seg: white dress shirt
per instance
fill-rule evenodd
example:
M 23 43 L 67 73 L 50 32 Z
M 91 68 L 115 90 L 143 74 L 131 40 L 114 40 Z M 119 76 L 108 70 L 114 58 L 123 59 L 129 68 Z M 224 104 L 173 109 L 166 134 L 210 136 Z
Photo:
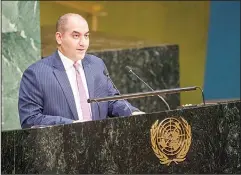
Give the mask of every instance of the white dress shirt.
M 76 78 L 76 74 L 75 69 L 73 65 L 74 65 L 74 61 L 73 61 L 65 56 L 58 50 L 59 55 L 63 64 L 69 80 L 72 90 L 74 97 L 75 102 L 78 115 L 79 119 L 79 120 L 83 120 L 82 112 L 80 102 L 80 97 L 77 84 Z M 89 96 L 87 84 L 85 75 L 83 67 L 81 60 L 77 61 L 80 64 L 79 69 L 79 70 L 86 93 L 87 98 L 89 98 Z M 91 107 L 89 103 L 90 114 L 91 112 Z

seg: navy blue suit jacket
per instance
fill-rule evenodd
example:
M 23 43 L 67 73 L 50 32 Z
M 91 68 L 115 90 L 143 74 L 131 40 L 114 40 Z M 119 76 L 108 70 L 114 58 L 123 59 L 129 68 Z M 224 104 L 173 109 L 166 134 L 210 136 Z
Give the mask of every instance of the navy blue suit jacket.
M 23 74 L 20 84 L 19 95 L 19 100 L 18 104 L 20 121 L 22 128 L 27 128 L 36 125 L 51 125 L 72 123 L 74 120 L 78 120 L 78 116 L 74 98 L 70 84 L 62 62 L 57 51 L 52 55 L 42 59 L 28 67 Z M 113 86 L 110 80 L 103 72 L 106 68 L 104 62 L 99 58 L 95 56 L 86 54 L 82 62 L 86 78 L 89 94 L 89 98 L 95 98 L 111 96 L 120 94 Z M 92 120 L 99 120 L 104 119 L 108 116 L 130 116 L 133 111 L 139 110 L 126 101 L 122 100 L 107 102 L 99 102 L 100 112 L 96 103 L 91 103 L 92 116 Z

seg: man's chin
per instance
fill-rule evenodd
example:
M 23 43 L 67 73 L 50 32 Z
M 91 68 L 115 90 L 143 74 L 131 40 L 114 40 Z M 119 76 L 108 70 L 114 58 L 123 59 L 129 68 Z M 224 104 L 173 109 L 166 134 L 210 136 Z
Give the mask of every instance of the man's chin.
M 83 59 L 85 56 L 85 52 L 81 53 L 77 53 L 76 55 L 76 57 L 79 61 L 79 59 Z

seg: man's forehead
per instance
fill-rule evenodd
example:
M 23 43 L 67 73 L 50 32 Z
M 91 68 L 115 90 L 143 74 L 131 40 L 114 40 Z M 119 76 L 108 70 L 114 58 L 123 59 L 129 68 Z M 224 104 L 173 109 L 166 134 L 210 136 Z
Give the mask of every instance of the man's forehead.
M 75 29 L 75 28 L 79 30 L 84 29 L 88 29 L 88 23 L 86 21 L 82 20 L 74 19 L 76 20 L 70 20 L 66 23 L 66 27 L 70 28 Z
M 88 24 L 85 24 L 77 22 L 71 22 L 73 23 L 69 23 L 65 25 L 65 29 L 69 32 L 74 33 L 72 32 L 85 33 L 89 32 L 89 29 Z

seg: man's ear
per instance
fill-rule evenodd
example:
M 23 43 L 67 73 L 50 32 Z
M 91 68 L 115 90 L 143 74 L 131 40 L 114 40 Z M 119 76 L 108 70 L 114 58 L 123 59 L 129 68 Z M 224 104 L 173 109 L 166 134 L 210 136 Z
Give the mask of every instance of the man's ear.
M 55 35 L 57 44 L 62 44 L 62 34 L 60 32 L 56 32 L 56 34 Z

